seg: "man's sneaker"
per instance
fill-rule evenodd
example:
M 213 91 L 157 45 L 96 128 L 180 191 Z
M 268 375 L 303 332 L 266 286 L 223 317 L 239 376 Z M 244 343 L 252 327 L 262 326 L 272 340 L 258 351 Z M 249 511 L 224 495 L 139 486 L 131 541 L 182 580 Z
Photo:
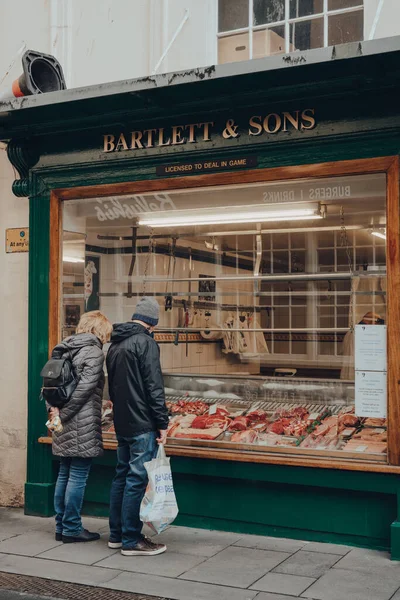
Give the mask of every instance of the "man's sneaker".
M 56 532 L 55 535 L 55 540 L 58 541 L 62 541 L 62 533 Z
M 122 541 L 117 541 L 109 540 L 108 543 L 108 547 L 111 549 L 118 549 L 122 547 Z
M 166 545 L 153 543 L 149 538 L 144 537 L 134 546 L 126 546 L 121 548 L 121 554 L 125 556 L 153 556 L 161 554 L 165 552 L 167 548 Z
M 79 535 L 75 536 L 67 536 L 63 535 L 62 538 L 63 543 L 89 542 L 94 541 L 100 539 L 100 534 L 96 533 L 89 532 L 88 530 L 84 529 L 83 529 L 81 533 Z

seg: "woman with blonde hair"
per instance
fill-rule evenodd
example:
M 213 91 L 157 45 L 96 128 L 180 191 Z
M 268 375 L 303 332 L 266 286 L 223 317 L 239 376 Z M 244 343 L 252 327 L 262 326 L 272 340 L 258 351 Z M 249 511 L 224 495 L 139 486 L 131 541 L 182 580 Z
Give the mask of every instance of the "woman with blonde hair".
M 112 331 L 112 325 L 101 311 L 92 311 L 82 315 L 76 330 L 76 334 L 65 339 L 55 350 L 70 354 L 78 383 L 69 401 L 60 409 L 49 407 L 50 418 L 61 417 L 62 431 L 54 431 L 52 449 L 55 456 L 60 457 L 60 467 L 55 489 L 54 501 L 56 516 L 56 540 L 66 543 L 95 541 L 101 536 L 97 533 L 91 533 L 82 527 L 81 512 L 86 484 L 93 458 L 101 455 L 103 451 L 101 424 L 102 399 L 104 384 L 104 373 L 103 368 L 104 360 L 103 345 L 109 341 Z

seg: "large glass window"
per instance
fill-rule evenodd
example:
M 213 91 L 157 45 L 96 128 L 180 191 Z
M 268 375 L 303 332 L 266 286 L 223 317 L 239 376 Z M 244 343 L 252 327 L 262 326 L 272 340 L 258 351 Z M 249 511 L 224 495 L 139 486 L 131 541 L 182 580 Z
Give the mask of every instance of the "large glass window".
M 292 52 L 363 40 L 364 12 L 363 0 L 291 0 L 287 2 L 283 0 L 218 0 L 218 63 L 233 62 Z
M 72 334 L 82 312 L 99 308 L 114 322 L 130 320 L 139 296 L 152 295 L 160 302 L 161 316 L 157 333 L 171 417 L 170 443 L 324 455 L 328 452 L 348 458 L 361 457 L 385 461 L 386 451 L 386 325 L 386 175 L 380 174 L 271 183 L 239 184 L 97 199 L 63 202 L 63 225 L 62 336 Z M 368 335 L 380 349 L 383 362 L 375 368 L 367 354 Z M 112 440 L 110 399 L 105 395 L 104 434 Z M 195 413 L 204 418 L 194 422 Z

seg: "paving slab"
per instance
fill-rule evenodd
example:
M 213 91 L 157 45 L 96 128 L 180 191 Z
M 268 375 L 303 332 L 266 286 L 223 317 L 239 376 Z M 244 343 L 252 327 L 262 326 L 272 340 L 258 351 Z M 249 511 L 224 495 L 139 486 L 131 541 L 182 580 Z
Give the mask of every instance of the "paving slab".
M 55 561 L 51 562 L 47 559 L 35 558 L 16 555 L 8 555 L 0 554 L 0 572 L 14 573 L 23 575 L 41 577 L 43 578 L 87 585 L 96 586 L 109 581 L 120 574 L 120 570 L 102 569 L 92 566 L 87 566 Z
M 301 595 L 302 598 L 309 598 L 315 600 L 390 600 L 396 590 L 398 585 L 392 581 L 384 578 L 378 577 L 373 573 L 369 573 L 353 572 L 341 569 L 331 569 Z
M 253 599 L 256 600 L 294 600 L 294 597 L 295 596 L 289 595 L 285 595 L 266 592 L 261 592 Z M 297 595 L 295 598 L 298 598 Z
M 400 563 L 396 561 L 390 561 L 390 553 L 380 551 L 358 548 L 353 550 L 335 564 L 334 569 L 344 569 L 352 571 L 357 571 L 363 573 L 374 573 L 378 576 L 388 578 L 397 582 L 400 587 Z
M 33 529 L 38 527 L 49 519 L 42 519 L 39 517 L 33 517 L 24 515 L 22 509 L 18 509 L 0 508 L 0 530 L 2 534 L 6 533 L 17 534 L 25 533 Z
M 194 568 L 186 572 L 181 578 L 191 580 L 243 588 L 248 587 L 254 583 L 284 560 L 290 556 L 286 553 L 260 550 L 231 546 Z
M 400 588 L 395 594 L 390 600 L 400 600 Z
M 42 553 L 38 555 L 38 558 L 49 559 L 47 560 L 75 563 L 85 565 L 92 565 L 117 553 L 119 554 L 119 550 L 113 550 L 108 548 L 107 543 L 108 536 L 103 536 L 100 540 L 88 543 L 62 544 L 48 551 Z
M 6 532 L 0 531 L 0 542 L 1 542 L 5 540 L 16 536 L 17 534 L 10 532 Z
M 317 542 L 309 542 L 303 549 L 309 552 L 320 552 L 329 554 L 333 554 L 341 556 L 344 556 L 354 549 L 354 547 L 343 545 L 327 543 Z
M 140 574 L 126 573 L 122 573 L 110 581 L 99 586 L 111 589 L 145 594 L 164 597 L 173 600 L 251 600 L 256 596 L 257 592 L 248 590 L 237 589 L 229 587 L 205 584 L 164 577 Z M 273 600 L 281 600 L 277 598 Z
M 165 543 L 169 551 L 206 557 L 210 557 L 216 554 L 235 542 L 240 538 L 240 534 L 236 534 L 223 532 L 181 527 L 171 527 L 153 540 L 159 543 Z
M 309 552 L 301 550 L 280 564 L 273 572 L 280 573 L 316 578 L 320 577 L 338 561 L 340 557 L 336 555 L 321 553 Z
M 46 532 L 30 531 L 27 533 L 15 536 L 0 542 L 0 553 L 5 553 L 29 556 L 35 556 L 62 544 L 62 542 L 55 541 L 54 536 Z
M 296 552 L 307 545 L 307 542 L 303 541 L 281 538 L 277 538 L 265 536 L 249 535 L 244 535 L 234 544 L 237 546 L 265 550 L 280 551 L 290 553 Z
M 170 577 L 177 577 L 204 561 L 204 557 L 180 554 L 168 551 L 165 553 L 154 557 L 132 556 L 134 557 L 124 556 L 119 552 L 107 558 L 96 563 L 97 567 L 118 569 L 116 570 L 126 571 Z
M 275 573 L 267 573 L 264 577 L 251 586 L 251 589 L 276 593 L 288 594 L 294 596 L 298 596 L 314 583 L 316 580 L 315 578 L 298 576 L 294 575 Z

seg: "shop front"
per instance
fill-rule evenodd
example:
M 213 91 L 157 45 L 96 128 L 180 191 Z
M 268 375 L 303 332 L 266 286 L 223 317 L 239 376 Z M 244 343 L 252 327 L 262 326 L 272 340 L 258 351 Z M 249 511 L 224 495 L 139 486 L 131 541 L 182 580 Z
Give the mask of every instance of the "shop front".
M 129 321 L 138 298 L 150 294 L 160 302 L 161 316 L 156 335 L 160 348 L 170 420 L 167 451 L 171 457 L 180 512 L 178 524 L 391 549 L 393 559 L 400 559 L 400 408 L 399 401 L 400 277 L 399 148 L 400 116 L 397 105 L 400 45 L 396 39 L 384 53 L 378 44 L 355 45 L 334 60 L 312 52 L 303 56 L 304 62 L 230 65 L 170 79 L 169 87 L 155 77 L 155 89 L 148 89 L 148 82 L 131 82 L 131 89 L 115 84 L 99 98 L 91 88 L 51 95 L 46 106 L 39 98 L 3 111 L 1 138 L 10 140 L 9 157 L 23 178 L 14 184 L 17 195 L 30 195 L 30 280 L 28 466 L 26 513 L 51 515 L 56 467 L 45 426 L 45 411 L 39 402 L 40 370 L 50 349 L 61 339 L 73 333 L 83 312 L 100 308 L 112 322 Z M 116 440 L 112 422 L 112 402 L 106 386 L 103 404 L 103 434 L 107 453 L 93 467 L 86 495 L 86 513 L 106 515 L 109 489 L 115 462 Z M 29 143 L 20 138 L 28 130 Z

